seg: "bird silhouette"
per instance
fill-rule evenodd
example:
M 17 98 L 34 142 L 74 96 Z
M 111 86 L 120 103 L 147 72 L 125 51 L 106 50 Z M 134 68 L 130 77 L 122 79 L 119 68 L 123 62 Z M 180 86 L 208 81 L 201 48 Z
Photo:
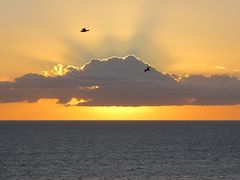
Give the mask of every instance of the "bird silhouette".
M 81 32 L 87 32 L 91 30 L 84 28 L 79 31 Z
M 143 71 L 147 72 L 152 70 L 149 68 L 151 68 L 150 66 L 148 67 Z

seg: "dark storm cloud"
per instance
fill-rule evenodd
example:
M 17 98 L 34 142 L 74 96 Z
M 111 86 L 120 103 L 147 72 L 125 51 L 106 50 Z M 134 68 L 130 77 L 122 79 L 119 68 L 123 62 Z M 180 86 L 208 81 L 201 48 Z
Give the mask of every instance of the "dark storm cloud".
M 226 75 L 214 75 L 210 77 L 206 77 L 201 75 L 193 75 L 178 81 L 173 78 L 177 76 L 162 73 L 153 68 L 151 72 L 145 74 L 144 69 L 149 65 L 133 56 L 129 56 L 125 58 L 118 58 L 116 57 L 105 60 L 93 60 L 89 63 L 85 65 L 83 69 L 79 68 L 69 67 L 65 68 L 65 73 L 61 76 L 50 76 L 46 77 L 39 74 L 27 74 L 21 77 L 16 78 L 14 82 L 0 82 L 0 103 L 23 102 L 35 102 L 41 99 L 58 99 L 58 103 L 68 105 L 74 97 L 76 101 L 71 105 L 88 106 L 150 106 L 173 105 L 231 105 L 240 104 L 240 82 L 237 78 Z

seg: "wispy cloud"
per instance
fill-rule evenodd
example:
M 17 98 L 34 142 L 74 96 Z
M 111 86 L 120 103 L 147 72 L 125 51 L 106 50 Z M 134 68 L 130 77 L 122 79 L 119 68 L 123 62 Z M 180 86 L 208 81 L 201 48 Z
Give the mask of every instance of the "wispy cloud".
M 217 70 L 226 70 L 227 68 L 223 66 L 219 65 L 214 68 Z

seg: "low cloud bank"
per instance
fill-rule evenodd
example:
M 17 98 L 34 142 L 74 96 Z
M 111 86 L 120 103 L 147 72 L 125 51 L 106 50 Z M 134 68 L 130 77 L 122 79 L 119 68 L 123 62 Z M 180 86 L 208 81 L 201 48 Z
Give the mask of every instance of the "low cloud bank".
M 158 71 L 154 68 L 149 72 L 145 73 L 144 69 L 150 65 L 132 55 L 124 58 L 116 57 L 103 60 L 93 60 L 81 67 L 75 67 L 71 66 L 65 67 L 61 65 L 56 66 L 53 71 L 42 74 L 26 74 L 21 77 L 16 78 L 14 82 L 0 82 L 0 103 L 27 102 L 35 102 L 41 99 L 58 99 L 58 103 L 68 106 L 152 106 L 175 105 L 235 105 L 240 104 L 240 82 L 237 78 L 226 75 L 215 75 L 208 77 L 201 75 L 192 75 L 179 80 L 179 76 L 172 74 L 165 74 Z

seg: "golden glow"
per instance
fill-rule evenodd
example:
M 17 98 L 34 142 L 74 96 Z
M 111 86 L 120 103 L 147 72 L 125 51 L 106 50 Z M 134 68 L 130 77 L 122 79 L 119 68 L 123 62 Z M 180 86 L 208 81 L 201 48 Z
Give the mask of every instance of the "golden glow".
M 88 100 L 82 99 L 72 98 L 71 101 L 70 101 L 65 105 L 68 106 L 76 106 L 81 104 L 84 103 L 91 101 L 92 100 Z
M 60 105 L 56 105 L 57 100 L 41 100 L 37 103 L 18 103 L 0 104 L 0 120 L 240 120 L 240 114 L 239 110 L 240 106 L 173 106 L 151 107 L 78 107 L 80 106 L 67 107 Z M 8 113 L 10 109 L 11 113 Z
M 61 76 L 65 75 L 67 72 L 67 71 L 62 64 L 58 64 L 60 65 L 54 66 L 54 68 L 52 72 L 54 75 Z
M 216 66 L 215 69 L 220 70 L 226 70 L 226 67 L 222 66 L 218 65 L 220 66 Z
M 10 80 L 5 76 L 0 76 L 0 82 L 6 81 Z
M 97 114 L 100 119 L 111 120 L 113 119 L 118 120 L 126 120 L 130 119 L 131 120 L 135 120 L 139 119 L 139 120 L 143 118 L 142 115 L 147 113 L 147 108 L 145 107 L 92 107 L 91 112 L 92 110 L 93 114 Z
M 46 77 L 53 76 L 63 76 L 65 75 L 74 69 L 75 70 L 79 70 L 77 67 L 73 66 L 66 66 L 66 68 L 63 64 L 59 64 L 55 66 L 54 66 L 52 70 L 48 71 L 43 71 L 42 74 L 43 75 Z

